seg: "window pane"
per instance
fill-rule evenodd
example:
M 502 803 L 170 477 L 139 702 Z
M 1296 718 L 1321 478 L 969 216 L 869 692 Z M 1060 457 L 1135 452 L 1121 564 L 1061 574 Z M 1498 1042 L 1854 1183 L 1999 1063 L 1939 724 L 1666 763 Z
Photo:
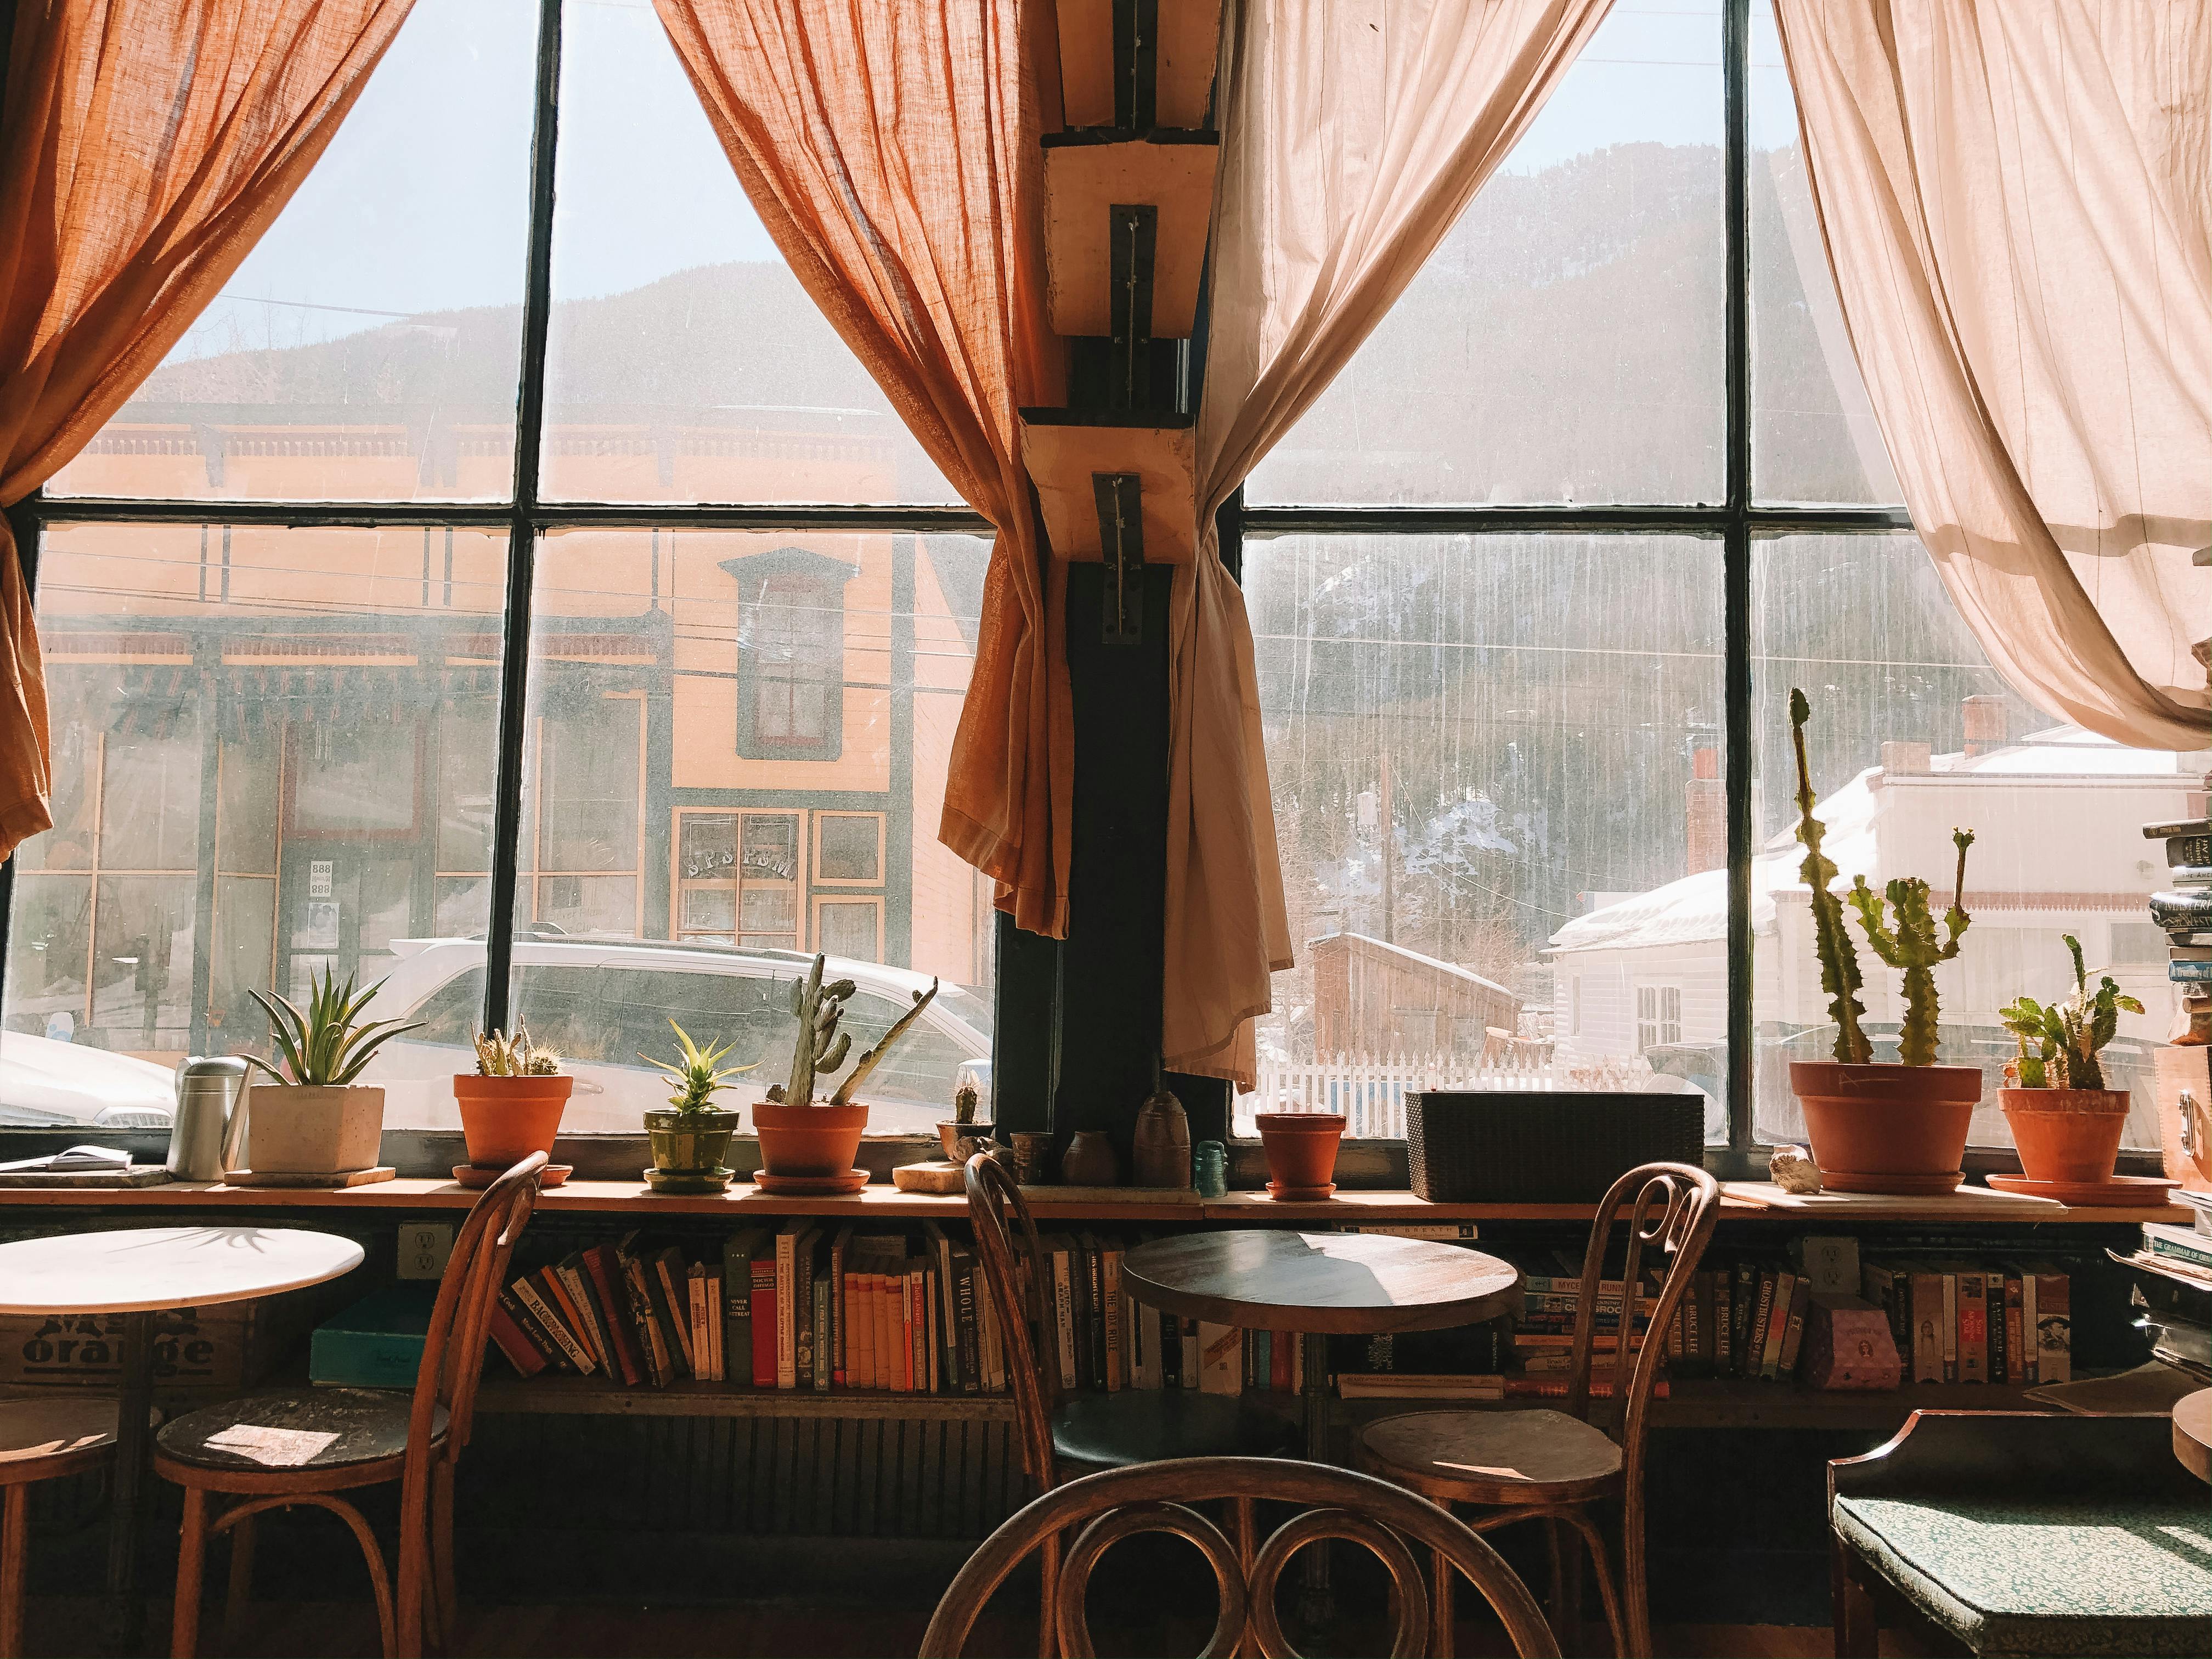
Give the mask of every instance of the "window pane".
M 1347 368 L 1251 477 L 1246 497 L 1254 503 L 1711 502 L 1723 491 L 1722 89 L 1718 9 L 1713 0 L 1665 0 L 1664 5 L 1617 5 L 1521 142 Z
M 1726 1029 L 1724 807 L 1719 790 L 1723 688 L 1719 544 L 1679 538 L 1343 536 L 1253 540 L 1245 548 L 1270 771 L 1297 967 L 1276 976 L 1273 1013 L 1261 1026 L 1261 1094 L 1239 1100 L 1239 1117 L 1283 1093 L 1357 1103 L 1353 1133 L 1402 1133 L 1400 1061 L 1438 1081 L 1499 1066 L 1552 1066 L 1555 1074 L 1706 1091 L 1708 1136 L 1724 1139 Z M 1683 922 L 1654 944 L 1638 935 L 1635 903 L 1675 906 Z M 1676 987 L 1677 996 L 1640 1022 L 1638 985 Z
M 2125 1145 L 2157 1147 L 2151 1061 L 2175 1011 L 2161 950 L 2146 950 L 2148 896 L 2165 884 L 2159 849 L 2142 840 L 2142 823 L 2180 818 L 2212 756 L 2130 750 L 2038 711 L 2003 684 L 1948 599 L 1933 564 L 1913 537 L 1795 537 L 1755 544 L 1753 605 L 1758 854 L 1753 876 L 1756 952 L 1757 1127 L 1763 1140 L 1802 1142 L 1803 1121 L 1788 1088 L 1788 1060 L 1830 1058 L 1833 1033 L 1809 936 L 1810 910 L 1800 877 L 1786 692 L 1801 686 L 1814 706 L 1808 741 L 1818 810 L 1844 881 L 1862 873 L 1876 890 L 1897 876 L 1928 878 L 1940 914 L 1951 883 L 1954 825 L 1974 830 L 1966 884 L 1970 923 L 1958 960 L 1937 968 L 1942 1062 L 1981 1066 L 1986 1089 L 1972 1124 L 1975 1145 L 2010 1144 L 1996 1090 L 2014 1047 L 1996 1012 L 2021 994 L 2047 1002 L 2070 991 L 2071 970 L 2063 934 L 2080 939 L 2092 977 L 2108 971 L 2148 1012 L 2123 1016 L 2105 1062 L 2112 1085 L 2136 1092 Z M 1858 939 L 1868 1024 L 1879 1058 L 1894 1058 L 1899 981 Z
M 505 579 L 504 538 L 467 531 L 445 531 L 75 526 L 51 529 L 42 539 L 38 617 L 46 652 L 59 793 L 72 805 L 66 830 L 37 838 L 15 887 L 1 1024 L 9 1034 L 136 1055 L 166 1065 L 188 1053 L 266 1052 L 265 1022 L 248 990 L 298 993 L 325 967 L 369 983 L 405 969 L 414 940 L 442 930 L 482 934 L 487 920 L 481 879 L 467 903 L 441 887 L 434 815 L 441 782 L 489 800 L 495 761 L 489 742 L 449 746 L 447 710 L 495 688 Z M 368 1073 L 388 1086 L 387 1122 L 420 1125 L 430 1084 L 392 1057 Z M 79 1074 L 85 1121 L 99 1111 L 104 1072 L 61 1052 L 54 1069 Z M 372 1018 L 401 1014 L 410 995 L 398 980 L 372 1004 Z
M 1751 144 L 1748 169 L 1753 488 L 1758 499 L 1773 502 L 1882 505 L 1899 502 L 1899 489 L 1861 380 L 1838 302 L 1804 168 L 1795 103 L 1769 4 L 1753 4 L 1748 91 Z
M 204 499 L 467 500 L 505 497 L 510 489 L 526 240 L 537 7 L 527 0 L 419 0 L 325 153 L 273 225 L 168 356 L 49 489 L 62 494 Z
M 927 1133 L 944 1113 L 961 1063 L 988 1062 L 993 929 L 989 885 L 936 841 L 950 745 L 970 672 L 988 543 L 963 536 L 666 531 L 565 532 L 541 540 L 536 568 L 524 838 L 538 861 L 519 876 L 514 1010 L 541 1037 L 572 1027 L 580 1085 L 564 1121 L 570 1131 L 634 1133 L 668 1088 L 637 1056 L 669 1052 L 671 1018 L 701 1042 L 737 1040 L 759 1064 L 726 1097 L 743 1108 L 788 1072 L 790 984 L 817 950 L 858 982 L 853 1053 L 866 1048 L 863 1007 L 882 1029 L 931 975 L 981 994 L 932 1008 L 915 1036 L 915 1058 L 885 1066 L 865 1089 L 874 1132 Z M 764 683 L 786 684 L 795 664 L 818 677 L 836 742 L 772 751 L 750 745 L 741 700 Z M 814 586 L 803 627 L 751 627 L 761 592 L 803 580 Z M 560 986 L 592 978 L 620 988 L 621 1008 L 595 1013 Z M 456 942 L 455 973 L 482 963 L 481 946 Z
M 564 7 L 562 118 L 543 487 L 550 498 L 695 501 L 951 502 L 958 498 L 897 419 L 884 394 L 794 280 L 747 201 L 653 9 L 584 0 Z

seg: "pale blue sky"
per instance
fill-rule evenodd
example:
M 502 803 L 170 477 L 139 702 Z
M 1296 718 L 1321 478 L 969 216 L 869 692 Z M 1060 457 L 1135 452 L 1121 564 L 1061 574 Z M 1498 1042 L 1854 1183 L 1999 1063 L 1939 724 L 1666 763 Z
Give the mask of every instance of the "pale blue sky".
M 179 348 L 179 356 L 298 343 L 374 327 L 387 314 L 518 301 L 524 270 L 535 5 L 532 0 L 422 0 L 319 168 Z M 568 0 L 555 252 L 556 295 L 584 297 L 621 292 L 697 264 L 775 257 L 717 145 L 647 0 Z M 1723 130 L 1717 0 L 1621 0 L 1510 160 L 1509 171 L 1533 172 L 1588 150 L 1632 141 L 1718 145 Z M 1765 8 L 1754 6 L 1753 142 L 1790 143 L 1795 121 Z

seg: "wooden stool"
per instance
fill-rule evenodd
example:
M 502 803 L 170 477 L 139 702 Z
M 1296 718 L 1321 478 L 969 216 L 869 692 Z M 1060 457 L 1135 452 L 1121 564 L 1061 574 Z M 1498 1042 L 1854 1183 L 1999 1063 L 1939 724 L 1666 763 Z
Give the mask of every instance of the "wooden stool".
M 1383 1419 L 1370 1425 L 1359 1439 L 1360 1466 L 1445 1505 L 1462 1503 L 1487 1511 L 1468 1518 L 1478 1534 L 1522 1521 L 1542 1520 L 1549 1529 L 1554 1622 L 1563 1647 L 1573 1647 L 1581 1601 L 1579 1541 L 1591 1558 L 1617 1654 L 1644 1659 L 1651 1652 L 1643 1533 L 1643 1454 L 1649 1407 L 1668 1331 L 1717 1219 L 1718 1185 L 1701 1169 L 1662 1163 L 1632 1170 L 1615 1183 L 1597 1208 L 1585 1256 L 1577 1303 L 1566 1410 L 1436 1411 Z M 1626 1205 L 1628 1231 L 1616 1346 L 1607 1364 L 1618 1436 L 1589 1420 L 1597 1303 L 1613 1223 Z M 1630 1346 L 1648 1249 L 1661 1280 L 1643 1343 Z M 1444 1641 L 1451 1632 L 1452 1568 L 1439 1556 L 1435 1565 L 1437 1616 Z M 1607 1513 L 1618 1521 L 1620 1561 L 1616 1575 L 1599 1517 Z
M 0 1659 L 16 1659 L 21 1652 L 30 1487 L 33 1484 L 99 1468 L 110 1460 L 116 1440 L 117 1401 L 112 1398 L 58 1392 L 52 1397 L 0 1401 L 0 1492 L 4 1492 L 4 1515 L 0 1515 Z

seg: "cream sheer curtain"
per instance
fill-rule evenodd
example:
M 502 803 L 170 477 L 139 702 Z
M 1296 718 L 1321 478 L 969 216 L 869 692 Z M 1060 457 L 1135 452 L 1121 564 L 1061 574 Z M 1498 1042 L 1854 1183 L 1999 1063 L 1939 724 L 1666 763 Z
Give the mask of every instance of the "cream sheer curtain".
M 1262 738 L 1253 640 L 1240 589 L 1219 561 L 1213 514 L 1345 366 L 1523 132 L 1609 9 L 1611 0 L 1356 0 L 1296 5 L 1228 0 L 1216 94 L 1223 142 L 1216 191 L 1206 383 L 1198 426 L 1201 548 L 1191 576 L 1177 575 L 1170 619 L 1171 725 L 1164 1048 L 1170 1068 L 1254 1083 L 1254 1018 L 1270 1007 L 1270 972 L 1292 963 Z
M 1990 660 L 2024 696 L 2084 726 L 2132 745 L 2191 751 L 2212 744 L 2202 637 L 2212 629 L 2212 571 L 2191 566 L 2192 553 L 2212 542 L 2212 8 L 2188 0 L 1778 0 L 1778 18 L 1824 241 L 1859 367 L 1919 535 Z
M 275 219 L 325 149 L 412 6 L 405 0 L 19 0 L 0 114 L 0 505 L 20 501 L 73 457 L 160 362 Z M 40 653 L 12 538 L 0 525 L 0 857 L 52 824 L 46 707 Z
M 881 386 L 918 441 L 965 500 L 998 528 L 985 586 L 975 665 L 950 764 L 939 839 L 998 883 L 997 903 L 1030 932 L 1065 936 L 1073 772 L 1060 583 L 1044 559 L 1019 445 L 1018 408 L 1061 402 L 1064 348 L 1046 323 L 1039 134 L 1047 89 L 1031 67 L 1057 53 L 1051 5 L 1033 0 L 656 0 L 658 11 L 747 196 L 800 283 Z

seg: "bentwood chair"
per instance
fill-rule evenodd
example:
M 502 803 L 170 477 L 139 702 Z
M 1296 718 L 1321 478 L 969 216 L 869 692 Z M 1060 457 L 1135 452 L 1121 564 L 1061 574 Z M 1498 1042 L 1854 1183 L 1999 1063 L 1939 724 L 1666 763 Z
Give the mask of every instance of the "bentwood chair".
M 1055 1583 L 1048 1582 L 1044 1602 L 1061 1651 L 1073 1656 L 1094 1654 L 1085 1606 L 1091 1572 L 1109 1547 L 1131 1534 L 1154 1531 L 1182 1537 L 1198 1547 L 1212 1566 L 1221 1594 L 1216 1626 L 1204 1653 L 1227 1656 L 1249 1632 L 1261 1654 L 1296 1657 L 1280 1627 L 1275 1603 L 1281 1575 L 1297 1549 L 1318 1540 L 1338 1538 L 1365 1546 L 1391 1576 L 1396 1624 L 1394 1656 L 1448 1652 L 1443 1609 L 1432 1610 L 1415 1550 L 1465 1576 L 1499 1617 L 1517 1656 L 1557 1656 L 1559 1650 L 1528 1589 L 1488 1544 L 1466 1525 L 1423 1498 L 1357 1472 L 1289 1459 L 1204 1456 L 1097 1473 L 1048 1491 L 1004 1522 L 972 1555 L 946 1589 L 922 1638 L 921 1659 L 957 1659 L 981 1608 L 1021 1562 L 1075 1534 Z M 1247 1514 L 1256 1502 L 1291 1504 L 1300 1510 L 1255 1550 L 1242 1549 L 1192 1504 L 1221 1501 Z
M 227 1623 L 235 1625 L 250 1587 L 254 1520 L 264 1511 L 310 1504 L 335 1513 L 355 1534 L 369 1570 L 386 1659 L 418 1659 L 427 1638 L 447 1651 L 455 1644 L 458 1604 L 452 1562 L 453 1471 L 470 1432 L 492 1308 L 516 1241 L 531 1218 L 547 1157 L 537 1152 L 507 1170 L 476 1200 L 459 1231 L 441 1282 L 412 1396 L 377 1390 L 336 1388 L 252 1396 L 178 1418 L 156 1436 L 155 1471 L 184 1488 L 184 1510 L 173 1631 L 173 1655 L 189 1659 L 197 1648 L 205 1545 L 210 1533 L 232 1534 Z M 382 1551 L 361 1510 L 339 1493 L 395 1481 L 400 1486 L 396 1600 Z M 281 1431 L 264 1437 L 277 1461 L 263 1462 L 234 1448 L 235 1430 Z M 212 1498 L 238 1500 L 214 1511 Z
M 1031 1328 L 1041 1335 L 1054 1328 L 1044 1295 L 1048 1275 L 1033 1217 L 1015 1182 L 989 1153 L 978 1153 L 965 1165 L 965 1188 L 978 1261 L 1006 1345 L 1022 1464 L 1036 1491 L 1045 1492 L 1077 1475 L 1171 1459 L 1225 1455 L 1264 1458 L 1291 1455 L 1297 1440 L 1296 1425 L 1241 1399 L 1182 1389 L 1083 1393 L 1062 1399 L 1057 1364 L 1043 1364 Z M 1048 1659 L 1055 1649 L 1048 1591 L 1057 1567 L 1057 1547 L 1048 1543 L 1043 1553 L 1048 1596 L 1040 1631 L 1040 1659 Z M 1240 1518 L 1239 1534 L 1249 1533 L 1249 1518 Z
M 1369 1425 L 1358 1440 L 1360 1467 L 1445 1504 L 1476 1505 L 1487 1511 L 1469 1518 L 1478 1534 L 1530 1520 L 1544 1520 L 1550 1534 L 1554 1626 L 1564 1646 L 1575 1643 L 1581 1598 L 1579 1540 L 1589 1552 L 1616 1650 L 1625 1659 L 1648 1659 L 1650 1650 L 1644 1530 L 1644 1461 L 1649 1410 L 1668 1330 L 1717 1220 L 1718 1184 L 1701 1169 L 1656 1163 L 1631 1170 L 1614 1183 L 1597 1208 L 1583 1261 L 1565 1411 L 1428 1412 L 1385 1418 Z M 1599 1290 L 1613 1228 L 1624 1204 L 1629 1206 L 1620 1317 L 1607 1370 L 1613 1402 L 1609 1429 L 1591 1422 L 1593 1353 Z M 1647 1265 L 1660 1279 L 1644 1342 L 1632 1343 L 1633 1313 Z M 1439 1622 L 1449 1631 L 1451 1573 L 1441 1558 L 1436 1564 Z M 1602 1516 L 1618 1527 L 1620 1573 L 1613 1572 Z
M 0 1401 L 0 1659 L 16 1659 L 21 1654 L 30 1492 L 35 1483 L 100 1468 L 112 1461 L 116 1441 L 118 1404 L 113 1396 L 75 1397 L 64 1389 L 42 1398 Z

